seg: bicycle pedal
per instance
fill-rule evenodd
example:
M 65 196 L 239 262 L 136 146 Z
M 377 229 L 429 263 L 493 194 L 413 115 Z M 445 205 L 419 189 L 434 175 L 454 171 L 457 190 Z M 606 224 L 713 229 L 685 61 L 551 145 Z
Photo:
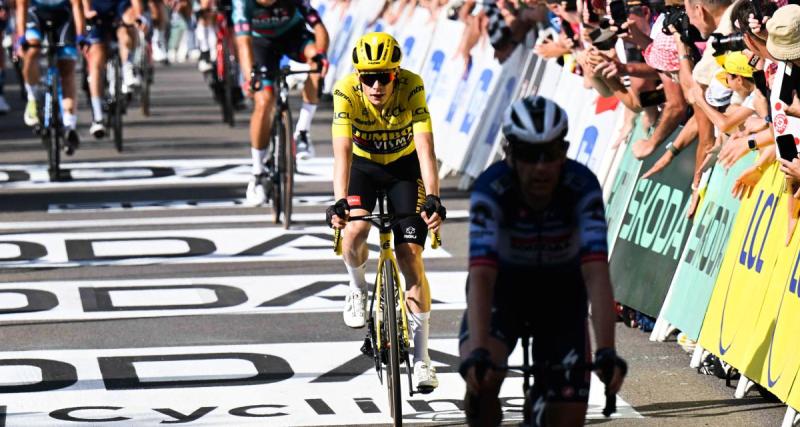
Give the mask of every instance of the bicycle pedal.
M 371 341 L 372 340 L 368 337 L 364 339 L 364 342 L 361 347 L 360 350 L 365 356 L 373 357 L 374 355 Z

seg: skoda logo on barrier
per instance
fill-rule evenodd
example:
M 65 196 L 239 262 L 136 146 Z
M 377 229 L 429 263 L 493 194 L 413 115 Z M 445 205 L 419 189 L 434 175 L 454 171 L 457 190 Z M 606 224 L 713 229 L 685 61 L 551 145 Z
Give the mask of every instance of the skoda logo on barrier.
M 784 299 L 787 293 L 800 296 L 800 291 L 798 288 L 798 280 L 800 280 L 798 276 L 798 267 L 800 267 L 800 253 L 799 251 L 790 278 L 788 290 L 785 290 L 782 294 L 781 299 L 775 320 L 775 325 L 770 338 L 770 344 L 767 358 L 768 378 L 768 387 L 772 388 L 776 385 L 782 376 L 783 370 L 773 379 L 772 372 L 772 358 L 774 339 L 777 331 Z
M 756 273 L 761 273 L 764 262 L 761 258 L 766 241 L 774 215 L 776 211 L 776 197 L 771 192 L 764 201 L 764 191 L 761 190 L 757 201 L 755 207 L 752 212 L 747 231 L 743 239 L 741 251 L 738 262 L 749 270 L 755 270 Z M 723 343 L 723 333 L 725 322 L 725 316 L 728 299 L 731 288 L 730 280 L 727 285 L 726 291 L 721 313 L 719 339 L 718 348 L 721 355 L 725 355 L 729 350 L 733 343 L 733 338 L 726 347 Z M 754 245 L 762 223 L 763 217 L 769 213 L 769 218 L 757 256 L 754 256 Z M 750 244 L 746 249 L 749 240 Z M 766 212 L 769 210 L 773 212 Z

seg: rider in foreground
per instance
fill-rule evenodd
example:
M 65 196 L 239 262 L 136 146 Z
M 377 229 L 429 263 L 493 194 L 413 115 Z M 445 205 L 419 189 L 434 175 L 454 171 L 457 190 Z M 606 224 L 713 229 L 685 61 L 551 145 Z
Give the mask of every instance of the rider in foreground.
M 568 129 L 566 112 L 551 100 L 536 95 L 514 102 L 505 115 L 503 123 L 506 159 L 493 164 L 476 180 L 471 197 L 470 218 L 470 263 L 467 290 L 467 309 L 463 318 L 460 337 L 461 373 L 467 383 L 465 406 L 470 425 L 497 425 L 503 420 L 498 396 L 506 371 L 494 367 L 505 366 L 518 338 L 525 334 L 533 336 L 533 362 L 540 367 L 555 364 L 573 365 L 577 362 L 590 362 L 587 296 L 592 308 L 592 321 L 596 344 L 595 363 L 602 366 L 613 365 L 613 378 L 602 378 L 610 392 L 617 393 L 622 383 L 621 361 L 614 349 L 615 310 L 607 257 L 607 232 L 601 188 L 595 175 L 586 167 L 566 157 L 568 142 L 564 140 Z M 560 375 L 535 376 L 531 404 L 535 409 L 547 401 L 546 420 L 534 420 L 538 425 L 583 426 L 586 414 L 590 381 L 589 373 L 576 369 Z M 546 390 L 536 388 L 543 382 Z
M 303 91 L 303 104 L 296 127 L 297 152 L 300 158 L 309 157 L 313 150 L 307 135 L 318 103 L 318 87 L 327 70 L 326 54 L 329 43 L 328 33 L 317 12 L 310 5 L 308 0 L 233 0 L 233 20 L 241 68 L 246 80 L 243 89 L 249 95 L 255 97 L 254 109 L 250 124 L 250 132 L 253 176 L 247 186 L 246 197 L 248 205 L 258 206 L 265 203 L 267 198 L 263 185 L 266 174 L 265 162 L 269 137 L 271 130 L 275 100 L 273 82 L 269 77 L 261 80 L 261 90 L 252 95 L 250 80 L 251 73 L 256 65 L 265 67 L 269 76 L 279 71 L 281 56 L 286 55 L 297 61 L 308 63 L 313 69 L 322 68 L 320 74 L 310 74 Z M 313 33 L 307 30 L 306 24 L 313 29 Z
M 37 103 L 41 94 L 41 72 L 38 59 L 42 48 L 42 42 L 45 38 L 44 25 L 45 20 L 52 20 L 56 31 L 58 47 L 56 51 L 57 66 L 60 74 L 63 95 L 62 104 L 63 111 L 62 120 L 64 127 L 67 152 L 69 155 L 79 145 L 79 138 L 76 130 L 77 124 L 77 112 L 75 66 L 78 55 L 76 39 L 83 39 L 84 20 L 80 0 L 31 0 L 16 0 L 16 22 L 17 44 L 20 50 L 17 54 L 24 59 L 22 72 L 28 100 L 23 117 L 25 123 L 29 126 L 40 124 Z
M 334 195 L 337 202 L 326 210 L 327 221 L 333 228 L 344 229 L 342 245 L 345 265 L 350 277 L 350 292 L 347 296 L 343 315 L 345 324 L 353 328 L 365 326 L 367 287 L 365 275 L 368 250 L 366 242 L 372 224 L 365 221 L 348 222 L 349 215 L 359 216 L 371 213 L 376 203 L 376 190 L 386 190 L 390 212 L 401 215 L 419 213 L 399 220 L 393 228 L 394 241 L 399 269 L 406 280 L 410 327 L 413 331 L 414 349 L 414 374 L 418 389 L 431 390 L 439 386 L 435 371 L 431 364 L 427 346 L 431 305 L 430 287 L 425 275 L 422 253 L 428 230 L 437 232 L 447 213 L 439 198 L 439 185 L 431 122 L 421 77 L 400 67 L 401 51 L 397 41 L 387 33 L 369 33 L 359 39 L 352 54 L 356 71 L 337 82 L 334 88 L 334 118 L 332 127 L 334 160 Z
M 90 46 L 88 50 L 89 88 L 93 122 L 90 128 L 90 133 L 96 138 L 103 138 L 106 133 L 104 122 L 103 99 L 106 63 L 108 59 L 108 45 L 115 32 L 119 45 L 119 54 L 122 61 L 123 81 L 122 92 L 127 94 L 140 84 L 139 77 L 135 75 L 132 60 L 132 54 L 136 41 L 136 34 L 134 30 L 134 25 L 139 25 L 144 30 L 147 24 L 147 19 L 142 16 L 144 10 L 142 0 L 83 0 L 86 18 L 95 22 L 88 36 Z

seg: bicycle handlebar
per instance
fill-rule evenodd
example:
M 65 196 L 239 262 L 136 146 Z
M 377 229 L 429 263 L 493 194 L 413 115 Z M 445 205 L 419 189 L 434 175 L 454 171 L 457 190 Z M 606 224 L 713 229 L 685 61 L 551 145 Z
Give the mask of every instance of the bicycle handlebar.
M 309 70 L 292 70 L 289 66 L 285 66 L 276 72 L 268 72 L 265 70 L 259 69 L 263 66 L 257 65 L 253 67 L 250 73 L 250 86 L 251 92 L 256 92 L 262 88 L 262 79 L 269 79 L 277 77 L 279 78 L 283 78 L 290 75 L 305 74 L 319 74 L 323 71 L 320 64 L 317 69 Z
M 390 222 L 396 219 L 401 219 L 410 217 L 419 216 L 419 213 L 413 214 L 401 214 L 397 215 L 393 214 L 370 214 L 358 216 L 349 216 L 347 221 L 368 221 L 379 228 L 382 224 L 378 221 L 385 220 L 389 220 Z M 341 229 L 334 229 L 334 251 L 336 255 L 342 255 L 341 240 Z M 442 246 L 441 232 L 433 232 L 431 239 L 431 249 L 437 249 Z
M 514 370 L 529 374 L 536 372 L 550 372 L 548 373 L 576 370 L 592 371 L 595 370 L 604 370 L 608 367 L 603 366 L 599 366 L 593 363 L 585 363 L 578 362 L 568 367 L 562 364 L 551 365 L 544 367 L 521 365 L 513 365 L 497 366 L 492 364 L 491 368 L 497 370 Z M 608 386 L 606 383 L 605 388 L 605 405 L 601 413 L 607 418 L 616 412 L 616 394 L 608 391 Z M 623 367 L 623 376 L 627 375 L 627 369 Z M 611 365 L 613 369 L 617 365 Z M 613 376 L 613 370 L 610 375 Z

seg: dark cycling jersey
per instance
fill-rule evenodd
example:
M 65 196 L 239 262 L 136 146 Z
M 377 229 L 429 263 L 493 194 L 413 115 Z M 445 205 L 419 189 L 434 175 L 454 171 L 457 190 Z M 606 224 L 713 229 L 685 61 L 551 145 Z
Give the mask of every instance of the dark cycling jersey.
M 509 269 L 536 270 L 557 268 L 576 269 L 584 262 L 607 258 L 607 232 L 601 188 L 595 176 L 588 168 L 572 160 L 567 160 L 564 166 L 561 179 L 549 207 L 542 213 L 533 213 L 522 204 L 511 168 L 503 161 L 494 164 L 476 180 L 471 198 L 470 218 L 470 265 L 486 265 L 495 266 L 500 270 Z
M 233 19 L 236 36 L 251 36 L 265 38 L 274 38 L 279 37 L 297 25 L 305 23 L 312 27 L 322 20 L 308 0 L 277 0 L 272 6 L 262 6 L 254 0 L 233 0 Z

